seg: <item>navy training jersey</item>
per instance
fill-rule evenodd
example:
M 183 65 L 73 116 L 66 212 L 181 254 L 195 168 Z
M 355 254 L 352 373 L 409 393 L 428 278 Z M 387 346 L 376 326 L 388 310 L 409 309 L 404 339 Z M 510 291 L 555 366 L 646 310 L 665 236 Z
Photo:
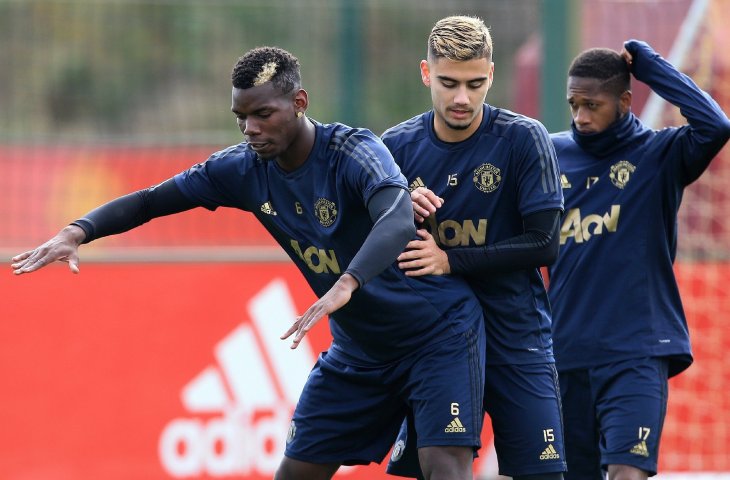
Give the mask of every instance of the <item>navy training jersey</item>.
M 484 104 L 482 124 L 468 140 L 449 144 L 438 139 L 433 129 L 433 111 L 426 112 L 387 130 L 382 137 L 408 181 L 411 190 L 424 185 L 445 200 L 443 206 L 427 218 L 423 226 L 432 234 L 440 248 L 477 247 L 492 244 L 524 233 L 522 217 L 547 209 L 562 209 L 563 202 L 554 150 L 544 127 L 537 120 Z M 553 361 L 550 307 L 540 271 L 536 268 L 487 275 L 474 273 L 465 277 L 482 303 L 487 335 L 487 364 L 533 364 Z
M 252 212 L 284 249 L 303 274 L 316 295 L 320 297 L 328 291 L 345 270 L 360 248 L 373 226 L 366 204 L 376 191 L 387 186 L 406 187 L 404 178 L 380 139 L 368 130 L 351 128 L 341 124 L 322 124 L 314 122 L 316 129 L 315 143 L 307 161 L 293 172 L 286 173 L 273 161 L 262 160 L 245 142 L 215 153 L 205 162 L 175 176 L 176 184 L 189 199 L 211 210 L 223 206 Z M 482 320 L 478 302 L 463 282 L 443 278 L 410 279 L 393 264 L 354 293 L 349 303 L 330 316 L 330 328 L 334 340 L 330 354 L 365 364 L 381 363 L 395 360 L 420 347 L 473 327 Z
M 581 134 L 576 130 L 552 135 L 559 161 L 566 208 L 561 228 L 560 258 L 550 267 L 549 294 L 553 308 L 555 353 L 559 370 L 585 368 L 633 358 L 656 356 L 670 356 L 670 377 L 687 368 L 692 361 L 688 329 L 673 269 L 677 240 L 677 215 L 684 188 L 699 176 L 730 135 L 728 119 L 716 103 L 687 77 L 676 70 L 643 42 L 631 41 L 626 46 L 634 58 L 634 75 L 671 103 L 678 106 L 690 124 L 656 131 L 647 128 L 631 112 L 604 132 L 592 135 Z

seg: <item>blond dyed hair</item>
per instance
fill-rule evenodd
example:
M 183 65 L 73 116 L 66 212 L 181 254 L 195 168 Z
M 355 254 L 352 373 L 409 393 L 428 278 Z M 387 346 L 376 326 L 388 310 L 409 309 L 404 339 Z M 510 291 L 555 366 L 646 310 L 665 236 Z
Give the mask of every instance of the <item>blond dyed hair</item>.
M 428 59 L 445 58 L 456 61 L 463 61 L 482 58 L 487 58 L 490 62 L 492 58 L 492 39 L 488 28 L 480 18 L 467 16 L 449 16 L 438 21 L 432 29 L 428 39 Z

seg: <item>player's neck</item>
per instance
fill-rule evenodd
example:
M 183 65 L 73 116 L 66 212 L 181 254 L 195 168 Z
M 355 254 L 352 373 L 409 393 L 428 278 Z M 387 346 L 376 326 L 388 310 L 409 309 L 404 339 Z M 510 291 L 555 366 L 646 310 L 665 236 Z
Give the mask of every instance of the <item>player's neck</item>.
M 276 161 L 280 168 L 287 172 L 293 171 L 302 166 L 307 160 L 313 148 L 316 134 L 316 129 L 314 123 L 304 116 L 301 120 L 302 125 L 298 133 L 287 150 L 277 157 Z

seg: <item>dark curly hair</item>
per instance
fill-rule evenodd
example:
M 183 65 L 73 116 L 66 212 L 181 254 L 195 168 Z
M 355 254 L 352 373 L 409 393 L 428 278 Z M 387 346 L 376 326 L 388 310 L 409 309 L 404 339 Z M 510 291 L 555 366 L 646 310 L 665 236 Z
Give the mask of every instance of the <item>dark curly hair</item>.
M 578 55 L 572 62 L 568 71 L 568 76 L 586 78 L 597 79 L 601 81 L 601 90 L 619 96 L 624 92 L 631 89 L 631 77 L 629 67 L 623 57 L 617 52 L 611 49 L 605 48 L 593 48 L 585 51 Z
M 288 93 L 301 87 L 300 67 L 299 60 L 289 52 L 277 47 L 265 47 L 252 49 L 239 58 L 232 71 L 232 84 L 234 88 L 246 89 L 261 85 L 269 81 L 279 90 L 283 93 Z

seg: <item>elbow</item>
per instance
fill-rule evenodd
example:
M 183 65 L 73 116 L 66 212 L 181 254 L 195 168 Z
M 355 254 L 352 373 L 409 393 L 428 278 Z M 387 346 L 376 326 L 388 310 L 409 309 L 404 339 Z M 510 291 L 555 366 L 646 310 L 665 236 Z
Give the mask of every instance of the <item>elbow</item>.
M 719 122 L 718 129 L 719 127 L 718 137 L 721 138 L 722 142 L 725 143 L 730 139 L 730 120 L 727 116 L 723 116 L 725 117 Z

